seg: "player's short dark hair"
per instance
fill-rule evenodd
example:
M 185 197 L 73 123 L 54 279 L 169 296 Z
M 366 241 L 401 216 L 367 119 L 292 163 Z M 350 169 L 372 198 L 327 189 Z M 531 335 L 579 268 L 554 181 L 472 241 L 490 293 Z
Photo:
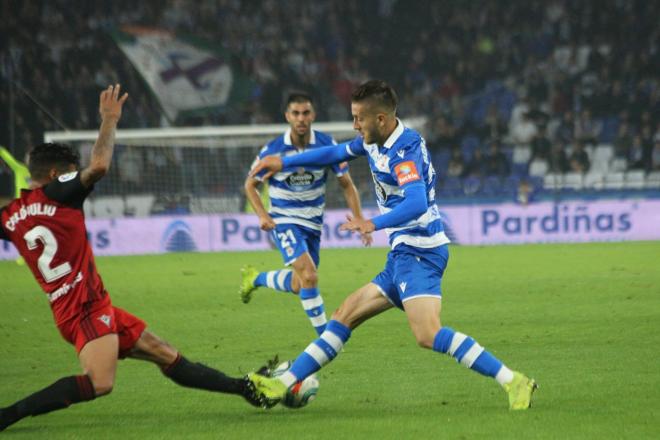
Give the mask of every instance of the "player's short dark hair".
M 288 110 L 290 104 L 295 103 L 310 103 L 313 107 L 314 103 L 312 97 L 308 94 L 304 92 L 299 91 L 293 92 L 288 95 L 285 105 L 285 110 Z
M 369 80 L 356 88 L 352 93 L 351 98 L 352 102 L 359 102 L 370 101 L 377 106 L 389 112 L 395 112 L 398 104 L 398 96 L 393 88 L 383 80 Z
M 80 157 L 78 152 L 69 145 L 57 143 L 43 143 L 32 148 L 29 154 L 28 163 L 28 168 L 33 179 L 39 180 L 47 177 L 51 169 L 56 168 L 59 172 L 64 172 L 68 170 L 72 164 L 78 169 L 80 165 Z

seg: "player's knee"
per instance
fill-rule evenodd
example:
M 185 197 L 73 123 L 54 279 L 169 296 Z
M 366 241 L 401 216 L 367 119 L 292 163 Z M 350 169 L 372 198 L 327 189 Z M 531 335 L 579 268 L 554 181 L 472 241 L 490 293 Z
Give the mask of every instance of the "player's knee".
M 106 379 L 107 380 L 93 380 L 93 384 L 95 396 L 98 397 L 110 394 L 113 391 L 114 381 Z
M 344 323 L 345 323 L 346 317 L 347 319 L 346 313 L 344 313 L 345 308 L 344 308 L 340 306 L 340 307 L 333 312 L 330 319 L 335 320 Z
M 432 349 L 433 347 L 433 338 L 423 337 L 419 337 L 419 336 L 415 339 L 417 339 L 417 343 L 419 347 L 427 349 Z
M 435 337 L 435 333 L 427 331 L 421 330 L 414 332 L 417 343 L 419 347 L 428 349 L 432 349 L 433 347 Z
M 295 273 L 292 278 L 291 284 L 291 288 L 294 293 L 298 294 L 300 290 L 301 286 L 301 281 L 297 275 Z
M 140 342 L 140 349 L 148 354 L 159 364 L 168 365 L 174 361 L 178 354 L 177 350 L 175 349 L 165 341 L 155 335 L 145 331 L 142 336 Z
M 346 304 L 342 304 L 339 308 L 334 311 L 330 319 L 337 321 L 351 329 L 355 328 L 358 321 L 352 312 L 352 308 L 347 306 Z
M 302 282 L 303 286 L 311 287 L 315 287 L 317 285 L 318 281 L 318 275 L 316 271 L 312 269 L 307 270 L 303 271 L 302 276 Z

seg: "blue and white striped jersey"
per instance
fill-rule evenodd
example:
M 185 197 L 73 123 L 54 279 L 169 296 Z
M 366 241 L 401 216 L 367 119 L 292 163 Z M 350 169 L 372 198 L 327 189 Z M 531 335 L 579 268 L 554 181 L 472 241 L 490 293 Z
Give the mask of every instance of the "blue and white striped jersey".
M 269 212 L 276 224 L 296 224 L 320 232 L 322 228 L 325 203 L 326 182 L 329 168 L 339 177 L 348 171 L 348 164 L 344 162 L 330 167 L 310 167 L 298 168 L 295 172 L 289 171 L 281 171 L 275 174 L 268 179 L 271 206 Z M 285 133 L 266 144 L 259 153 L 257 160 L 269 155 L 290 156 L 315 148 L 336 144 L 333 138 L 323 132 L 312 130 L 309 144 L 305 150 L 298 150 L 291 142 L 291 131 L 289 128 Z M 256 176 L 257 180 L 261 180 L 260 176 Z
M 434 248 L 450 242 L 445 234 L 438 208 L 435 203 L 435 191 L 436 175 L 427 150 L 424 140 L 418 132 L 404 126 L 398 119 L 398 125 L 382 147 L 376 144 L 365 144 L 361 135 L 346 145 L 346 151 L 353 156 L 363 155 L 367 156 L 373 179 L 378 205 L 382 214 L 388 213 L 403 201 L 406 185 L 421 181 L 425 185 L 427 198 L 427 209 L 425 213 L 403 225 L 386 229 L 392 250 L 399 245 L 405 245 L 417 249 L 425 249 Z

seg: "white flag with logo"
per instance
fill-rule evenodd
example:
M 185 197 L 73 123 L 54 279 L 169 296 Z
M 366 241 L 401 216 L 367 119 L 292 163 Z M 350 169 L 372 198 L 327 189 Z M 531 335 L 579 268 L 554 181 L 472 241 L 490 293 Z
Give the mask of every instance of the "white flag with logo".
M 117 44 L 150 86 L 168 118 L 173 121 L 183 113 L 197 113 L 221 108 L 229 104 L 230 100 L 236 97 L 237 78 L 227 58 L 203 42 L 179 36 L 173 33 L 156 29 L 133 27 L 124 27 L 121 31 L 112 33 Z

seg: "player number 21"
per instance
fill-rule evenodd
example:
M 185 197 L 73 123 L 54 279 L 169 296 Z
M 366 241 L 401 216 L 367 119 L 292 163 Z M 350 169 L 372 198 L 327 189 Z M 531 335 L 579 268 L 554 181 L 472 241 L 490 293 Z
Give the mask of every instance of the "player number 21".
M 282 246 L 284 248 L 290 247 L 292 243 L 294 244 L 297 242 L 295 237 L 293 233 L 289 228 L 285 232 L 281 233 L 277 233 L 277 234 L 279 238 Z
M 52 231 L 46 227 L 42 226 L 36 226 L 23 235 L 29 249 L 32 250 L 36 249 L 39 241 L 43 244 L 43 250 L 38 260 L 38 267 L 45 281 L 49 283 L 62 277 L 70 273 L 72 269 L 70 264 L 66 262 L 55 267 L 51 268 L 50 266 L 55 255 L 58 249 L 58 243 Z

